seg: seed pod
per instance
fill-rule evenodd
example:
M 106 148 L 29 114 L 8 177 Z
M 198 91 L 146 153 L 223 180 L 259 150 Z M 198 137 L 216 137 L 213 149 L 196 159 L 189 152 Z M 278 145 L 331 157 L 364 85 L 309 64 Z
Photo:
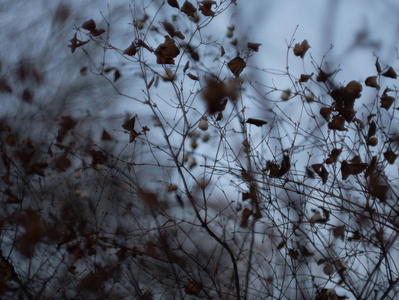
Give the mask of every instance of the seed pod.
M 368 139 L 368 145 L 372 146 L 376 146 L 378 143 L 378 139 L 376 137 L 372 137 Z
M 203 131 L 204 131 L 208 130 L 209 124 L 208 126 L 208 121 L 206 116 L 204 116 L 199 123 L 199 128 Z
M 325 267 L 324 265 L 323 271 L 325 274 L 329 276 L 333 274 L 334 272 L 334 267 L 330 265 L 326 265 Z
M 291 90 L 289 89 L 285 89 L 287 90 L 284 90 L 281 96 L 281 99 L 284 101 L 290 100 L 289 99 L 291 95 Z

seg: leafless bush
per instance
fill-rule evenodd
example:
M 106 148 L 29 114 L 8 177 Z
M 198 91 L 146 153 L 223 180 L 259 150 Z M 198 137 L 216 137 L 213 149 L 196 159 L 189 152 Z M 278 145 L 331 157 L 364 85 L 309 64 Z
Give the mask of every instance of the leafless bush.
M 286 70 L 278 72 L 253 65 L 251 58 L 263 50 L 261 45 L 236 35 L 232 24 L 225 24 L 226 38 L 211 39 L 214 23 L 235 1 L 179 2 L 168 0 L 130 8 L 131 22 L 123 28 L 113 26 L 112 11 L 80 22 L 69 42 L 69 52 L 86 55 L 79 74 L 84 81 L 74 87 L 59 88 L 49 99 L 62 99 L 53 107 L 47 102 L 36 102 L 31 89 L 45 90 L 39 64 L 25 60 L 1 74 L 0 92 L 11 99 L 20 97 L 20 110 L 10 107 L 0 120 L 0 135 L 2 162 L 1 265 L 1 292 L 4 297 L 36 299 L 181 299 L 189 297 L 212 299 L 394 299 L 397 292 L 398 203 L 395 162 L 398 150 L 396 71 L 376 58 L 376 71 L 361 82 L 338 83 L 337 78 L 342 70 L 329 68 L 312 57 L 308 40 L 296 42 L 294 36 L 287 44 Z M 128 100 L 128 115 L 122 116 L 113 113 L 114 105 L 100 95 L 110 91 Z M 289 85 L 282 87 L 276 79 L 271 86 L 246 73 L 251 72 L 284 78 Z M 289 67 L 293 60 L 303 60 L 304 69 L 312 68 L 313 72 L 293 75 Z M 58 22 L 66 22 L 68 9 L 60 5 Z M 249 107 L 263 108 L 263 112 L 253 116 Z M 120 41 L 126 30 L 132 39 Z M 82 100 L 90 102 L 86 107 L 77 105 Z

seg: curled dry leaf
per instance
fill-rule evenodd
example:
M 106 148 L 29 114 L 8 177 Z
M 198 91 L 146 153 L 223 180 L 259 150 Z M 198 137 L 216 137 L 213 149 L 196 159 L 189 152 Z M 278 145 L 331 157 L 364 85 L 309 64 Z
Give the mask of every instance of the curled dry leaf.
M 86 30 L 90 31 L 91 32 L 96 30 L 96 24 L 94 20 L 92 19 L 85 21 L 82 25 L 81 27 Z
M 340 149 L 334 148 L 329 155 L 330 156 L 326 159 L 326 163 L 329 164 L 336 163 L 340 154 L 341 154 L 342 150 L 343 149 Z
M 248 42 L 248 44 L 247 45 L 250 50 L 252 50 L 256 52 L 258 52 L 259 48 L 262 44 L 258 43 Z
M 166 31 L 172 38 L 176 36 L 177 37 L 183 40 L 185 39 L 185 37 L 180 31 L 176 31 L 173 25 L 170 23 L 166 21 L 165 21 L 161 23 Z
M 184 74 L 186 72 L 189 67 L 190 63 L 188 60 L 183 70 Z
M 369 128 L 367 137 L 369 138 L 375 135 L 376 133 L 376 123 L 373 121 L 371 121 L 370 125 L 369 123 Z
M 139 47 L 143 47 L 147 49 L 148 51 L 152 53 L 153 52 L 155 51 L 142 40 L 140 38 L 137 42 L 137 46 Z
M 120 71 L 116 69 L 114 73 L 114 82 L 116 82 L 121 76 L 121 75 Z
M 10 85 L 8 83 L 6 79 L 1 78 L 0 81 L 0 92 L 6 92 L 11 94 L 12 93 L 12 89 Z
M 102 135 L 101 140 L 106 141 L 111 141 L 113 139 L 111 135 L 104 129 L 103 130 L 103 131 Z
M 300 83 L 304 83 L 306 82 L 312 77 L 314 73 L 309 74 L 311 75 L 301 74 L 300 77 L 299 81 Z
M 331 113 L 332 113 L 333 109 L 331 108 L 326 107 L 323 107 L 320 109 L 320 113 L 324 119 L 328 122 L 329 122 Z
M 195 48 L 188 44 L 186 44 L 185 47 L 187 51 L 190 55 L 195 61 L 199 61 L 199 55 Z
M 291 259 L 297 260 L 295 259 L 298 259 L 299 255 L 299 252 L 298 251 L 293 249 L 289 249 L 288 251 L 288 255 L 292 258 Z
M 55 157 L 54 156 L 53 163 L 54 169 L 58 172 L 62 172 L 66 171 L 70 166 L 71 168 L 72 163 L 69 159 L 68 157 L 68 153 L 66 152 L 64 152 L 64 153 Z
M 343 224 L 342 226 L 338 226 L 333 229 L 333 236 L 336 238 L 341 238 L 343 241 L 345 234 L 345 227 Z
M 323 164 L 313 164 L 312 167 L 316 174 L 322 179 L 322 183 L 325 184 L 327 183 L 329 173 L 326 169 Z
M 314 211 L 313 215 L 312 216 L 309 220 L 310 223 L 323 223 L 323 221 L 324 219 L 319 211 Z
M 190 73 L 188 73 L 187 76 L 191 79 L 195 81 L 199 81 L 199 77 L 196 76 Z
M 236 46 L 237 46 L 238 42 L 238 39 L 236 38 L 234 39 L 230 42 L 231 45 Z
M 281 167 L 278 165 L 269 161 L 267 162 L 265 171 L 270 171 L 269 173 L 269 177 L 272 178 L 280 178 L 290 170 L 290 159 L 288 155 L 284 155 L 283 157 L 283 161 L 282 162 Z
M 392 96 L 389 96 L 384 93 L 381 97 L 380 99 L 381 107 L 387 110 L 389 110 L 389 109 L 392 105 L 395 100 Z
M 397 79 L 395 78 L 397 78 L 397 74 L 396 73 L 392 67 L 389 67 L 389 69 L 381 75 L 389 78 Z
M 377 82 L 377 76 L 372 76 L 368 77 L 365 81 L 365 85 L 371 87 L 376 88 L 378 91 L 380 88 L 380 87 Z
M 294 55 L 301 57 L 303 59 L 306 53 L 310 47 L 307 40 L 305 39 L 301 44 L 297 43 L 294 47 L 293 52 L 294 50 Z
M 258 127 L 260 127 L 267 124 L 267 122 L 259 119 L 249 118 L 248 118 L 246 122 L 247 123 L 252 124 Z
M 248 227 L 248 222 L 249 218 L 253 213 L 253 211 L 247 208 L 245 208 L 242 213 L 242 217 L 240 225 L 241 228 L 245 228 Z
M 178 3 L 177 0 L 168 0 L 167 3 L 171 6 L 178 9 L 180 8 Z
M 165 21 L 161 23 L 163 26 L 165 30 L 173 39 L 175 31 L 175 30 L 174 26 L 169 22 Z
M 130 131 L 134 130 L 135 124 L 135 122 L 136 116 L 132 118 L 125 122 L 122 126 L 125 130 Z
M 345 88 L 346 92 L 352 95 L 356 98 L 359 98 L 362 90 L 362 86 L 359 82 L 355 81 L 350 81 Z
M 180 54 L 180 50 L 178 48 L 175 44 L 174 40 L 168 36 L 165 36 L 165 42 L 157 47 L 157 48 L 154 53 L 157 57 L 157 64 L 175 64 L 174 58 L 178 56 Z
M 231 60 L 227 65 L 228 67 L 235 77 L 239 77 L 239 76 L 246 66 L 246 64 L 244 60 L 240 57 L 237 56 L 237 57 Z
M 183 5 L 181 9 L 181 11 L 191 18 L 195 18 L 195 13 L 196 15 L 197 10 L 190 2 L 186 0 Z
M 328 79 L 332 74 L 328 74 L 324 72 L 321 68 L 319 68 L 319 72 L 317 77 L 316 80 L 316 81 L 321 82 L 326 82 Z
M 206 86 L 203 91 L 202 96 L 206 104 L 208 113 L 213 114 L 221 112 L 225 109 L 227 103 L 227 99 L 228 95 L 226 91 L 225 85 L 222 81 L 212 78 L 208 78 L 206 81 Z
M 61 143 L 65 137 L 69 130 L 73 129 L 76 126 L 77 122 L 69 115 L 65 116 L 63 116 L 62 115 L 61 120 L 58 124 L 59 126 L 58 133 L 56 139 L 58 143 Z
M 376 67 L 377 72 L 379 75 L 382 71 L 381 66 L 380 66 L 378 58 L 377 57 L 375 65 Z
M 368 166 L 368 164 L 366 163 L 350 163 L 352 164 L 346 163 L 348 162 L 344 160 L 341 164 L 341 169 L 342 179 L 345 180 L 350 176 L 348 175 L 357 175 L 363 172 Z
M 132 118 L 125 122 L 122 126 L 125 130 L 129 131 L 129 136 L 130 134 L 129 141 L 130 143 L 134 141 L 136 137 L 137 137 L 143 133 L 137 132 L 134 130 L 135 124 L 135 122 L 136 116 Z
M 391 150 L 387 150 L 384 154 L 385 159 L 386 159 L 389 164 L 394 164 L 395 161 L 398 156 L 399 155 L 397 155 Z
M 387 198 L 387 195 L 389 190 L 389 186 L 385 185 L 386 184 L 381 184 L 382 181 L 379 176 L 373 175 L 370 177 L 369 184 L 370 194 L 374 197 L 378 199 L 382 202 L 385 202 Z
M 90 33 L 94 36 L 99 36 L 106 31 L 103 29 L 96 29 L 96 24 L 94 20 L 93 19 L 89 19 L 91 20 L 86 21 L 82 24 L 82 28 L 86 30 L 90 31 Z
M 96 37 L 99 36 L 105 32 L 105 29 L 96 29 L 96 30 L 91 32 L 92 35 Z
M 71 48 L 71 52 L 74 53 L 76 49 L 88 43 L 91 40 L 84 41 L 78 40 L 77 37 L 77 33 L 75 33 L 73 37 L 70 41 L 72 43 L 67 47 Z
M 95 166 L 99 164 L 99 165 L 103 165 L 104 164 L 106 160 L 106 156 L 100 151 L 96 150 L 92 150 L 91 149 L 90 154 L 92 158 L 92 166 Z
M 7 145 L 11 147 L 15 147 L 16 145 L 16 139 L 15 134 L 11 134 L 7 136 L 6 141 Z
M 328 128 L 332 130 L 344 131 L 348 131 L 347 130 L 345 127 L 345 118 L 341 116 L 337 115 L 333 117 L 332 121 L 328 123 Z
M 215 1 L 201 1 L 200 4 L 199 10 L 201 11 L 204 16 L 208 16 L 213 17 L 215 16 L 215 12 L 211 10 L 212 6 L 213 5 L 217 5 L 217 2 Z

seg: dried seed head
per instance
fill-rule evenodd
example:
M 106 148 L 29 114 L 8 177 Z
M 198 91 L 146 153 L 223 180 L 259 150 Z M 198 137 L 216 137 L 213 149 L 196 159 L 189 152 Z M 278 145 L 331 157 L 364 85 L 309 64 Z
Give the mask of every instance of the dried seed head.
M 208 130 L 208 126 L 209 128 L 207 117 L 205 117 L 207 116 L 203 117 L 199 123 L 199 128 L 203 131 L 204 131 Z

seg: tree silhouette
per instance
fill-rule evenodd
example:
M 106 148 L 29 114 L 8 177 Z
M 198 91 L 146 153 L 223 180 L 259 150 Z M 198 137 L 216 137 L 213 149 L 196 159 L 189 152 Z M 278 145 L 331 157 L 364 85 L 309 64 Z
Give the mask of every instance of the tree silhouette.
M 10 100 L 0 118 L 1 169 L 1 262 L 0 292 L 3 297 L 35 299 L 313 299 L 395 299 L 399 279 L 396 261 L 398 242 L 398 208 L 396 162 L 398 147 L 396 70 L 375 57 L 375 71 L 359 81 L 340 82 L 336 79 L 343 70 L 325 63 L 328 53 L 318 61 L 311 56 L 311 40 L 295 41 L 295 34 L 287 43 L 286 68 L 278 73 L 253 64 L 254 58 L 262 53 L 262 45 L 236 33 L 235 24 L 223 24 L 226 37 L 214 40 L 211 29 L 232 6 L 243 5 L 235 1 L 173 1 L 167 0 L 131 7 L 129 23 L 117 24 L 118 9 L 84 18 L 66 4 L 52 8 L 54 18 L 47 22 L 52 33 L 38 41 L 38 55 L 18 55 L 1 70 L 0 94 Z M 59 69 L 53 71 L 52 64 L 60 52 L 66 56 L 61 79 Z M 262 82 L 262 75 L 284 78 L 288 84 Z M 125 99 L 126 115 L 119 114 L 115 98 Z M 289 65 L 302 62 L 303 74 L 294 74 Z M 73 23 L 78 24 L 72 32 L 65 29 Z

